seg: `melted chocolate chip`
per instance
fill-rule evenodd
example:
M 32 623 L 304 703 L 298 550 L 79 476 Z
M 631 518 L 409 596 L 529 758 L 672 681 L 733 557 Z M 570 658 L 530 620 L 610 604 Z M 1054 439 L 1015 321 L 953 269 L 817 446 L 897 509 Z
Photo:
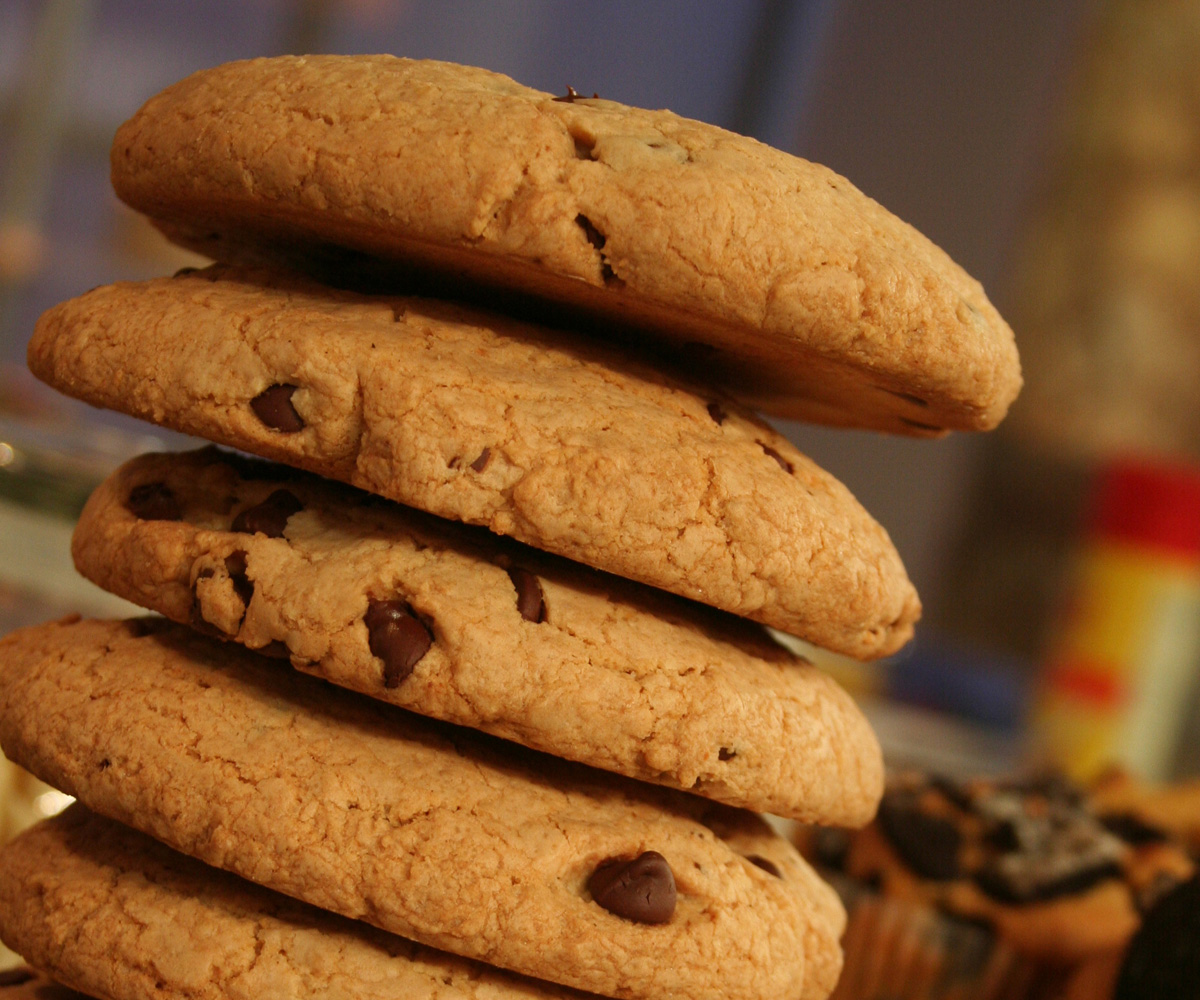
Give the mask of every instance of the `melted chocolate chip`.
M 543 591 L 538 577 L 529 571 L 514 567 L 507 572 L 517 592 L 517 609 L 524 620 L 539 624 L 547 619 Z
M 11 969 L 0 971 L 0 988 L 11 987 L 24 984 L 31 981 L 36 978 L 36 973 L 30 967 L 18 967 Z
M 1116 983 L 1113 1000 L 1165 1000 L 1169 998 L 1195 998 L 1200 980 L 1200 875 L 1163 897 L 1146 916 L 1129 944 Z
M 298 387 L 291 384 L 275 384 L 251 400 L 250 405 L 254 412 L 265 425 L 283 433 L 296 433 L 304 428 L 305 424 L 292 403 L 292 397 Z
M 718 757 L 720 761 L 729 761 L 737 756 L 735 749 L 725 747 L 721 747 L 719 750 Z
M 489 462 L 490 456 L 490 447 L 484 447 L 481 453 L 474 461 L 470 463 L 470 468 L 477 472 L 482 472 Z
M 712 419 L 719 425 L 723 424 L 728 415 L 718 402 L 710 402 L 707 406 L 707 410 Z
M 282 537 L 289 517 L 303 509 L 303 504 L 289 491 L 281 489 L 274 491 L 264 502 L 245 510 L 233 520 L 232 531 L 252 534 L 260 533 L 272 538 Z
M 172 490 L 160 481 L 138 485 L 131 490 L 126 502 L 126 507 L 136 517 L 142 520 L 179 521 L 182 516 L 181 508 Z
M 961 875 L 958 856 L 962 838 L 957 826 L 945 818 L 923 812 L 920 807 L 918 797 L 912 793 L 898 792 L 886 795 L 879 809 L 880 826 L 889 841 L 909 867 L 923 877 L 938 881 L 953 879 Z
M 782 873 L 776 864 L 768 859 L 758 855 L 751 855 L 746 857 L 751 863 L 777 878 L 782 878 Z
M 369 647 L 372 654 L 382 660 L 384 665 L 384 687 L 390 689 L 399 686 L 412 672 L 416 665 L 432 645 L 433 638 L 428 628 L 417 618 L 408 604 L 398 600 L 371 602 L 363 619 L 368 631 Z
M 776 450 L 760 441 L 758 442 L 764 453 L 776 461 L 783 470 L 790 474 L 794 473 L 794 466 L 787 460 Z
M 254 585 L 247 575 L 247 553 L 241 550 L 236 550 L 225 557 L 225 567 L 235 591 L 244 604 L 248 607 L 254 592 Z
M 657 852 L 648 851 L 633 859 L 611 858 L 601 863 L 588 880 L 587 887 L 596 903 L 618 916 L 637 922 L 657 924 L 668 922 L 673 914 L 676 902 L 676 887 L 673 873 L 665 858 Z

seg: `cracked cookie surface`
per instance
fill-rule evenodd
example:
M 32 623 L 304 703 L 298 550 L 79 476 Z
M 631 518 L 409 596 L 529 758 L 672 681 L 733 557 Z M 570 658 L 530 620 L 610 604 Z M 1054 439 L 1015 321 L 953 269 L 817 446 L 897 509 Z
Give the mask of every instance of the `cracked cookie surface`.
M 406 268 L 415 263 L 552 300 L 667 338 L 676 357 L 705 370 L 755 407 L 784 416 L 919 435 L 993 427 L 1003 416 L 1022 381 L 1013 335 L 979 286 L 938 247 L 833 172 L 747 138 L 664 111 L 643 110 L 600 99 L 552 97 L 484 69 L 388 57 L 313 56 L 232 63 L 197 73 L 150 100 L 116 135 L 111 156 L 113 184 L 120 198 L 151 216 L 172 239 L 220 260 L 281 260 L 320 271 L 332 257 L 358 278 L 378 257 Z
M 74 805 L 62 814 L 41 823 L 0 849 L 0 934 L 39 968 L 91 995 L 121 1000 L 172 998 L 195 1000 L 257 1000 L 262 997 L 322 997 L 344 1000 L 587 1000 L 586 994 L 511 974 L 430 949 L 282 896 L 177 853 L 145 835 Z M 0 991 L 3 999 L 80 997 L 62 986 L 55 993 Z
M 844 914 L 835 896 L 786 842 L 752 814 L 571 764 L 471 732 L 432 722 L 262 662 L 261 657 L 160 619 L 127 622 L 68 621 L 25 629 L 0 640 L 0 744 L 7 756 L 102 814 L 148 833 L 181 851 L 306 902 L 456 954 L 611 997 L 758 1000 L 826 996 L 837 979 Z M 601 863 L 659 852 L 672 870 L 678 900 L 668 921 L 651 925 L 619 917 L 590 898 L 587 881 Z
M 854 827 L 871 819 L 882 790 L 882 760 L 877 742 L 856 704 L 828 677 L 771 640 L 759 626 L 618 578 L 291 469 L 210 449 L 188 454 L 143 455 L 127 463 L 93 493 L 75 530 L 72 549 L 78 570 L 101 587 L 175 620 L 290 660 L 296 668 L 412 711 L 483 730 L 557 756 L 697 793 L 728 804 L 812 822 Z M 296 499 L 277 536 L 233 528 L 281 489 Z M 415 639 L 395 638 L 389 648 L 387 626 L 373 621 L 384 604 L 407 616 Z
M 865 659 L 890 654 L 910 638 L 921 605 L 888 536 L 843 485 L 741 407 L 564 334 L 437 301 L 336 292 L 276 273 L 216 267 L 171 278 L 99 288 L 48 310 L 38 323 L 27 354 L 33 373 L 69 395 L 340 480 L 444 517 L 480 525 L 547 551 L 747 617 L 835 651 Z

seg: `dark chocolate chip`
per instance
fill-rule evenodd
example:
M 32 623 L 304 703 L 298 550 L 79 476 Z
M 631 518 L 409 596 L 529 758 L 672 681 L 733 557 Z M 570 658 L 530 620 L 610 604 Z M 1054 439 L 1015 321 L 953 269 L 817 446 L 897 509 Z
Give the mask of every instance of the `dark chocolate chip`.
M 254 591 L 254 585 L 247 575 L 247 553 L 241 550 L 235 550 L 225 558 L 225 567 L 235 591 L 245 606 L 249 607 Z
M 36 973 L 30 968 L 26 966 L 0 971 L 0 988 L 12 987 L 29 982 L 36 978 Z
M 937 881 L 954 879 L 961 874 L 958 858 L 962 837 L 956 825 L 947 819 L 921 811 L 917 795 L 905 792 L 886 794 L 879 810 L 879 820 L 882 831 L 906 864 L 922 877 Z
M 303 504 L 289 491 L 281 489 L 274 491 L 264 502 L 245 510 L 234 519 L 232 526 L 233 531 L 253 534 L 260 533 L 272 538 L 282 537 L 289 517 L 303 509 Z
M 529 571 L 519 568 L 512 568 L 507 572 L 517 592 L 517 608 L 522 618 L 533 623 L 540 623 L 546 620 L 546 612 L 543 591 L 538 577 Z
M 1196 998 L 1200 993 L 1200 875 L 1162 898 L 1146 916 L 1129 944 L 1117 980 L 1113 1000 L 1162 1000 L 1180 998 Z
M 482 472 L 487 465 L 490 458 L 490 447 L 484 447 L 479 456 L 474 461 L 470 463 L 470 468 L 477 472 Z
M 182 516 L 181 508 L 172 490 L 160 481 L 138 485 L 131 490 L 126 502 L 126 506 L 134 516 L 142 520 L 179 521 Z
M 428 628 L 417 618 L 408 604 L 398 600 L 370 602 L 364 621 L 368 631 L 369 647 L 372 654 L 382 660 L 384 665 L 384 686 L 389 689 L 399 686 L 412 672 L 416 665 L 432 645 L 433 638 Z
M 782 878 L 782 873 L 776 864 L 768 859 L 758 855 L 751 855 L 746 857 L 751 863 L 777 878 Z
M 737 755 L 735 750 L 727 747 L 720 747 L 718 755 L 720 761 L 727 761 L 736 757 Z
M 718 402 L 710 402 L 707 406 L 707 410 L 712 419 L 719 425 L 723 424 L 728 415 Z
M 760 441 L 758 442 L 764 453 L 776 461 L 783 470 L 790 474 L 794 473 L 794 468 L 792 464 L 781 455 L 778 451 L 764 443 Z
M 676 886 L 672 871 L 665 858 L 658 852 L 648 851 L 635 858 L 611 858 L 601 863 L 588 880 L 587 887 L 596 903 L 605 909 L 621 917 L 638 922 L 656 924 L 665 923 L 672 917 L 676 902 Z
M 292 403 L 292 397 L 298 387 L 291 384 L 277 384 L 270 387 L 250 401 L 250 405 L 254 412 L 265 425 L 283 433 L 294 433 L 303 429 L 305 424 Z
M 99 763 L 98 770 L 103 771 L 108 769 L 111 765 L 111 761 L 107 758 L 103 758 Z

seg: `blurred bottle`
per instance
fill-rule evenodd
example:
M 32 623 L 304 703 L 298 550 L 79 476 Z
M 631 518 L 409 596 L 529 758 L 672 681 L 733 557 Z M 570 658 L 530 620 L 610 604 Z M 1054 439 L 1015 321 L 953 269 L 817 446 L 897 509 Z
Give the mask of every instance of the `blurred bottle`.
M 1093 780 L 1115 762 L 1148 781 L 1170 778 L 1200 676 L 1200 466 L 1139 458 L 1117 458 L 1104 463 L 1097 471 L 1085 525 L 1073 560 L 1073 568 L 1047 657 L 1034 713 L 1032 735 L 1037 751 L 1082 780 Z

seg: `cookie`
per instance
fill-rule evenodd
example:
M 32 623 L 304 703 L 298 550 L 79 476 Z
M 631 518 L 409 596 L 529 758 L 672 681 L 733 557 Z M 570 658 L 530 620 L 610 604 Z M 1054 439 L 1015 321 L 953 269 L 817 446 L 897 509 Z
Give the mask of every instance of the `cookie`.
M 105 287 L 54 307 L 40 319 L 27 354 L 34 374 L 70 395 L 346 482 L 439 515 L 485 526 L 547 551 L 757 620 L 831 650 L 865 658 L 890 654 L 909 638 L 920 604 L 887 534 L 839 483 L 766 425 L 715 395 L 693 390 L 563 334 L 429 300 L 336 293 L 276 274 L 217 268 L 167 279 Z
M 880 883 L 886 896 L 928 903 L 945 912 L 986 925 L 1022 956 L 1060 966 L 1123 948 L 1140 925 L 1140 914 L 1196 870 L 1180 845 L 1150 831 L 1104 824 L 1081 789 L 1056 776 L 1009 783 L 983 779 L 960 782 L 908 772 L 890 780 L 875 825 L 852 835 L 842 863 L 845 873 L 860 881 Z
M 0 641 L 0 745 L 7 756 L 104 815 L 139 829 L 183 852 L 283 893 L 441 950 L 610 997 L 758 1000 L 826 996 L 841 966 L 837 940 L 845 916 L 836 898 L 788 843 L 753 814 L 558 760 L 467 730 L 445 726 L 273 666 L 261 657 L 158 618 L 130 622 L 67 621 L 21 630 Z
M 934 244 L 826 168 L 703 123 L 573 93 L 556 98 L 480 68 L 393 58 L 320 56 L 237 62 L 197 73 L 149 101 L 115 136 L 111 159 L 114 190 L 180 244 L 223 261 L 281 261 L 328 275 L 331 261 L 358 279 L 379 258 L 378 276 L 417 267 L 437 270 L 461 288 L 464 276 L 597 315 L 606 333 L 632 326 L 634 338 L 665 337 L 677 358 L 720 379 L 750 405 L 779 415 L 910 434 L 990 428 L 1002 418 L 1020 386 L 1019 362 L 1011 331 L 973 280 Z
M 443 1000 L 587 1000 L 583 994 L 497 970 L 421 946 L 285 897 L 181 855 L 136 831 L 76 806 L 36 826 L 0 849 L 0 934 L 39 968 L 89 994 L 119 1000 L 240 1000 L 282 996 L 396 1000 L 435 996 Z
M 104 588 L 175 620 L 289 659 L 298 669 L 422 714 L 479 729 L 548 753 L 704 795 L 728 804 L 809 821 L 856 827 L 870 820 L 883 790 L 882 763 L 877 741 L 857 706 L 830 678 L 773 642 L 760 626 L 503 540 L 485 531 L 434 518 L 299 471 L 210 449 L 184 455 L 144 455 L 126 464 L 95 491 L 76 526 L 72 549 L 79 572 Z

